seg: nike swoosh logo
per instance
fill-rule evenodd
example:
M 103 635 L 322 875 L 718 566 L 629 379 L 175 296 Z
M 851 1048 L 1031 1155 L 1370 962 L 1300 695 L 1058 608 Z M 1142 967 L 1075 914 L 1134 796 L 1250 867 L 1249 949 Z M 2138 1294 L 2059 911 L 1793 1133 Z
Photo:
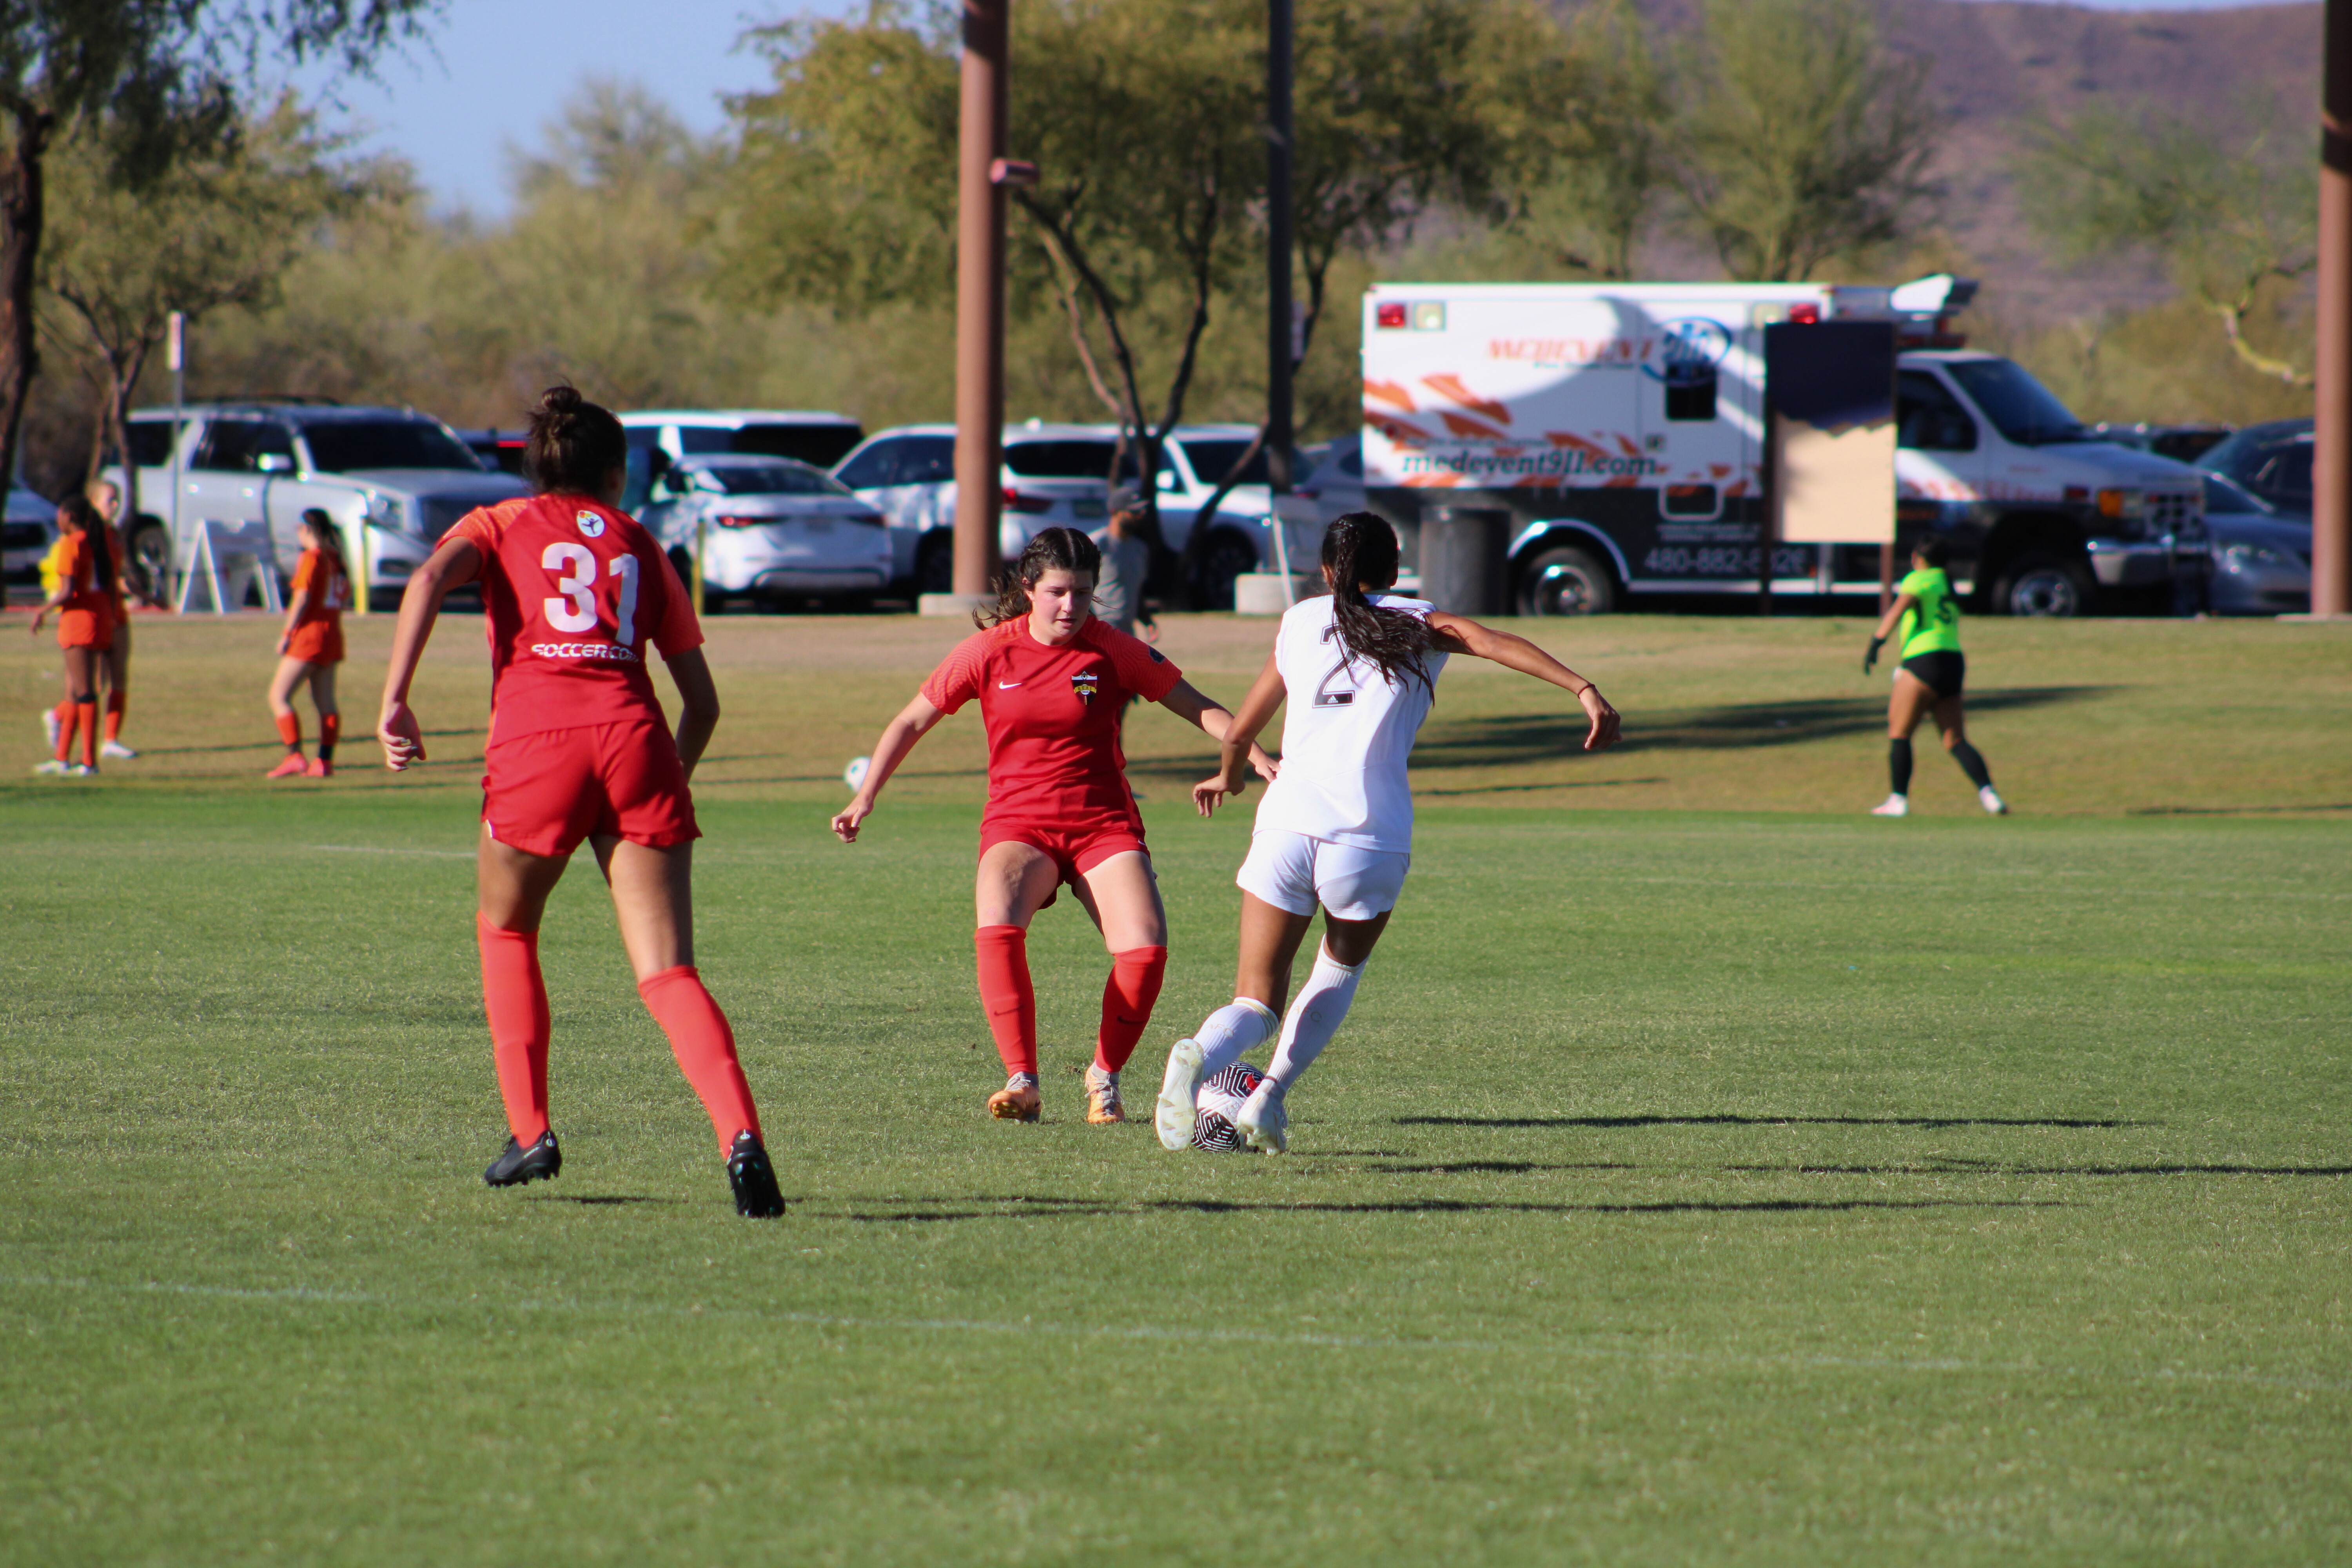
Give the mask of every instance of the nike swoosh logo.
M 1006 682 L 1000 680 L 997 684 L 999 689 L 1004 689 L 1021 686 L 1024 682 Z

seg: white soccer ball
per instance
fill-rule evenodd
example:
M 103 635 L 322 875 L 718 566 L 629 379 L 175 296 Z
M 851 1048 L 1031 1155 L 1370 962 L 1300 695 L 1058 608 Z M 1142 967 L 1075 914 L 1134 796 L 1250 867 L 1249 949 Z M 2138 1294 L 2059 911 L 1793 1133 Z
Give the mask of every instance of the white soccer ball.
M 853 759 L 847 765 L 843 776 L 849 788 L 854 792 L 861 788 L 868 773 L 871 759 L 866 755 Z

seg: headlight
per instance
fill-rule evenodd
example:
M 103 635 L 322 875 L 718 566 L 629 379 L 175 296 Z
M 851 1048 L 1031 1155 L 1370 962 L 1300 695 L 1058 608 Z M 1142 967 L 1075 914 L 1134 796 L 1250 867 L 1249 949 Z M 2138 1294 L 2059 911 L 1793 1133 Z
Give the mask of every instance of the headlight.
M 400 500 L 381 495 L 369 498 L 366 518 L 370 526 L 395 532 L 406 532 L 408 529 L 404 512 Z
M 2302 560 L 2291 552 L 2258 543 L 2232 542 L 2218 552 L 2221 560 L 2230 569 L 2242 569 L 2257 566 L 2278 569 L 2300 569 L 2303 565 Z
M 2097 509 L 2102 516 L 2113 519 L 2137 519 L 2146 511 L 2147 496 L 2144 491 L 2118 489 L 2103 489 L 2096 492 Z

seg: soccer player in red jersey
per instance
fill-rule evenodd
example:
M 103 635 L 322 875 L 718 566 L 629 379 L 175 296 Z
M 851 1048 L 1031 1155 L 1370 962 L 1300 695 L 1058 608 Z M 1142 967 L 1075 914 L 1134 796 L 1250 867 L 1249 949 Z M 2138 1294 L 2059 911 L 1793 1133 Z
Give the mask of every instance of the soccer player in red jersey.
M 527 462 L 539 493 L 472 511 L 449 531 L 404 591 L 378 727 L 389 767 L 398 771 L 425 757 L 418 721 L 406 701 L 412 678 L 446 592 L 478 581 L 486 610 L 494 679 L 478 856 L 478 932 L 486 1006 L 511 1140 L 484 1177 L 494 1187 L 557 1175 L 562 1158 L 548 1118 L 549 1007 L 536 943 L 545 905 L 580 841 L 590 841 L 607 881 L 640 993 L 712 1121 L 740 1214 L 761 1218 L 782 1214 L 782 1203 L 729 1024 L 692 964 L 691 843 L 698 836 L 688 780 L 713 732 L 719 710 L 696 616 L 672 566 L 641 525 L 618 509 L 627 452 L 624 430 L 610 413 L 565 385 L 548 390 L 531 416 Z M 648 643 L 661 651 L 685 705 L 673 739 L 641 653 Z
M 287 754 L 265 777 L 331 777 L 340 721 L 335 688 L 336 668 L 345 657 L 340 616 L 350 596 L 348 574 L 341 555 L 339 531 L 323 509 L 306 509 L 299 529 L 304 546 L 294 574 L 286 628 L 278 645 L 280 659 L 268 690 L 268 702 Z M 299 721 L 290 698 L 307 683 L 320 717 L 320 737 L 317 759 L 306 766 L 302 756 Z
M 1035 1005 L 1024 945 L 1027 924 L 1067 883 L 1099 930 L 1115 962 L 1104 993 L 1097 1055 L 1086 1076 L 1089 1123 L 1124 1121 L 1118 1075 L 1147 1025 L 1166 971 L 1166 921 L 1119 743 L 1119 715 L 1130 695 L 1157 702 L 1220 740 L 1232 717 L 1189 685 L 1158 650 L 1092 617 L 1090 598 L 1099 563 L 1097 546 L 1077 531 L 1055 527 L 1037 533 L 1006 577 L 995 611 L 950 655 L 879 737 L 859 792 L 831 825 L 843 842 L 854 842 L 892 772 L 940 719 L 978 700 L 989 741 L 989 798 L 982 826 L 975 944 L 981 997 L 1009 1080 L 987 1103 L 995 1118 L 1034 1121 L 1040 1113 Z M 1274 764 L 1255 747 L 1251 759 L 1270 778 Z
M 58 705 L 59 730 L 53 758 L 37 765 L 35 773 L 85 777 L 97 773 L 98 718 L 97 691 L 99 670 L 112 643 L 121 563 L 102 517 L 86 496 L 75 493 L 61 502 L 57 515 L 61 534 L 58 588 L 36 611 L 29 630 L 37 637 L 51 608 L 60 611 L 57 636 L 64 658 L 68 703 Z M 69 759 L 78 739 L 81 753 L 79 763 Z

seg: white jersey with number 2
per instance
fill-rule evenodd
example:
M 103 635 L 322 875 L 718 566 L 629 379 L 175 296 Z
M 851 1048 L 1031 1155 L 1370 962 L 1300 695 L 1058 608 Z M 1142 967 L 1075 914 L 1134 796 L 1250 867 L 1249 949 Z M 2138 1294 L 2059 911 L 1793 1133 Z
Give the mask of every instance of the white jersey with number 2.
M 1286 690 L 1279 777 L 1268 786 L 1254 821 L 1256 831 L 1279 830 L 1341 845 L 1402 854 L 1411 848 L 1412 805 L 1407 777 L 1407 759 L 1433 700 L 1433 687 L 1447 658 L 1434 650 L 1423 655 L 1430 684 L 1406 675 L 1393 684 L 1366 659 L 1349 659 L 1335 630 L 1335 599 L 1327 594 L 1296 605 L 1281 619 L 1275 657 Z M 1389 594 L 1370 594 L 1371 605 L 1427 618 L 1432 603 Z

